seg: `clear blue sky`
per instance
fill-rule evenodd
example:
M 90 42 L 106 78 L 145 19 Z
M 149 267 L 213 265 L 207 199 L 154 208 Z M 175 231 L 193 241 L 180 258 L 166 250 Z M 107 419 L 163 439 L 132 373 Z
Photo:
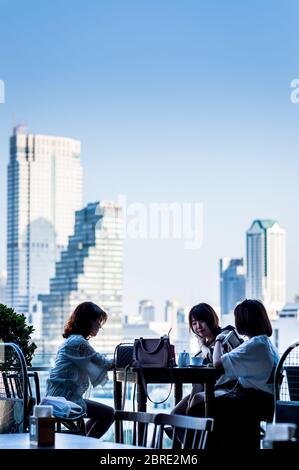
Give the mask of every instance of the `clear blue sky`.
M 178 202 L 201 201 L 204 205 L 204 243 L 198 252 L 184 250 L 181 241 L 127 241 L 125 257 L 125 309 L 128 314 L 136 309 L 138 298 L 152 298 L 160 308 L 165 298 L 176 298 L 184 304 L 206 301 L 219 304 L 218 258 L 222 256 L 240 256 L 245 254 L 245 232 L 254 218 L 276 218 L 287 231 L 287 283 L 289 300 L 299 291 L 298 200 L 299 106 L 290 102 L 290 82 L 299 76 L 298 42 L 299 7 L 296 1 L 184 0 L 101 0 L 57 0 L 50 2 L 0 0 L 0 77 L 6 84 L 6 103 L 0 105 L 0 269 L 5 267 L 6 195 L 6 167 L 8 159 L 8 140 L 13 123 L 26 122 L 31 132 L 73 137 L 82 140 L 82 161 L 84 169 L 84 203 L 100 199 L 116 199 L 118 194 L 126 194 L 130 202 Z

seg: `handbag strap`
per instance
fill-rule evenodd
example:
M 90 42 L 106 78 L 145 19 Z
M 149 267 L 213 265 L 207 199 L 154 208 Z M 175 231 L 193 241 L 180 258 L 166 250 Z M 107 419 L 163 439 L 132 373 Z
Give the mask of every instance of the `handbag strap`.
M 147 385 L 144 378 L 143 370 L 144 369 L 140 368 L 138 373 L 139 373 L 141 384 L 143 388 L 145 394 L 147 398 L 151 403 L 156 404 L 161 404 L 167 401 L 171 394 L 173 386 L 174 381 L 173 378 L 173 361 L 171 361 L 171 366 L 170 364 L 171 370 L 171 379 L 170 388 L 166 398 L 161 401 L 155 401 L 151 399 L 147 391 Z
M 122 398 L 121 409 L 123 412 L 125 408 L 126 395 L 127 393 L 127 376 L 129 368 L 132 366 L 134 361 L 132 360 L 125 368 L 125 372 L 124 389 Z
M 157 346 L 152 349 L 153 350 L 146 349 L 145 344 L 145 340 L 142 338 L 141 337 L 139 341 L 141 349 L 145 352 L 149 354 L 153 354 L 157 352 L 159 350 L 166 340 L 169 341 L 167 337 L 167 339 L 163 337 L 161 337 L 159 342 Z

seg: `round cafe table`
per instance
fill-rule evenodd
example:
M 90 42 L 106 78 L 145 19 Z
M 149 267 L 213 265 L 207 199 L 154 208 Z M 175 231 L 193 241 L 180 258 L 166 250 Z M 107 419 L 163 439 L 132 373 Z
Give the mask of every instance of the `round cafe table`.
M 90 437 L 71 434 L 55 433 L 55 446 L 51 447 L 39 447 L 30 443 L 29 437 L 29 433 L 16 433 L 14 434 L 0 434 L 0 449 L 50 449 L 104 449 L 108 450 L 113 449 L 113 450 L 120 449 L 135 449 L 138 447 L 132 445 L 109 442 L 104 442 L 98 439 Z

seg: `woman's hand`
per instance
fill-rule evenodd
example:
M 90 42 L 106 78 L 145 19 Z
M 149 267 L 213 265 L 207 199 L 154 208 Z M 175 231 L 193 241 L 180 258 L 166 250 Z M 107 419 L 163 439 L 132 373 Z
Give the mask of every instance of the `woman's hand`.
M 199 350 L 200 348 L 201 356 L 204 358 L 209 358 L 210 360 L 210 350 L 208 346 L 206 346 L 205 341 L 205 339 L 199 336 L 198 335 Z
M 215 341 L 215 342 L 218 341 L 223 342 L 224 339 L 227 335 L 227 333 L 221 333 L 217 335 Z
M 216 338 L 215 341 L 215 345 L 213 353 L 213 363 L 216 368 L 220 368 L 224 366 L 222 366 L 221 356 L 223 353 L 223 349 L 222 342 L 226 335 L 224 333 L 220 333 Z

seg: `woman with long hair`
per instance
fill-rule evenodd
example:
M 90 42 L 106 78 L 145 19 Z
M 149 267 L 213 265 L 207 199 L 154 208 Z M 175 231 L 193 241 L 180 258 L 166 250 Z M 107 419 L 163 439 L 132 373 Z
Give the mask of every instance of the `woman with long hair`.
M 83 302 L 76 307 L 64 327 L 63 336 L 65 340 L 58 350 L 55 363 L 55 367 L 51 370 L 50 377 L 47 382 L 47 390 L 46 394 L 49 396 L 61 396 L 79 405 L 86 414 L 89 419 L 86 424 L 86 432 L 88 436 L 99 438 L 108 430 L 114 420 L 114 409 L 106 405 L 82 397 L 91 384 L 94 388 L 99 384 L 104 385 L 108 378 L 107 372 L 113 368 L 114 364 L 113 360 L 107 359 L 105 355 L 97 353 L 89 343 L 89 339 L 96 336 L 108 318 L 107 313 L 98 306 L 92 302 Z
M 234 328 L 230 325 L 222 329 L 219 324 L 219 319 L 214 309 L 208 303 L 200 303 L 191 308 L 188 316 L 189 328 L 197 338 L 199 347 L 196 357 L 201 357 L 203 364 L 212 364 L 213 358 L 213 352 L 217 336 L 221 333 L 225 336 Z M 190 394 L 184 397 L 175 407 L 172 411 L 172 414 L 187 414 L 190 407 L 194 402 L 199 393 L 203 391 L 203 384 L 199 383 L 194 383 Z M 223 375 L 217 382 L 217 387 L 223 387 L 223 383 L 229 388 L 235 385 L 235 381 L 231 381 L 228 385 L 228 380 Z M 196 382 L 196 368 L 194 371 L 194 382 Z

